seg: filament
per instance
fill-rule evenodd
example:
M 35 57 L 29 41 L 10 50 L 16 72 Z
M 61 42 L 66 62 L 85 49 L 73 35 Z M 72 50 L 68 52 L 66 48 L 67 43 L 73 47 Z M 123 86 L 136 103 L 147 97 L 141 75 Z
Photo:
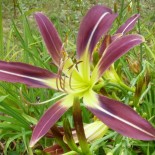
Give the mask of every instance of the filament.
M 22 89 L 20 87 L 20 95 L 23 101 L 27 103 L 27 104 L 34 105 L 40 105 L 45 104 L 49 102 L 53 101 L 65 96 L 66 94 L 67 93 L 63 93 L 59 95 L 48 100 L 42 102 L 38 102 L 32 103 L 30 102 L 26 99 L 24 97 L 22 93 Z

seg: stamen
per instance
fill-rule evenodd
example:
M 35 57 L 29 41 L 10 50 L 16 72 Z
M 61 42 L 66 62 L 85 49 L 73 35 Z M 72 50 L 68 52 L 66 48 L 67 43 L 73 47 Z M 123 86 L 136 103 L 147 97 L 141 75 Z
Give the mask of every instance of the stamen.
M 66 62 L 70 57 L 69 58 L 67 54 L 64 50 L 62 53 L 62 58 L 60 60 L 59 66 L 60 66 L 58 70 L 58 76 L 56 82 L 57 88 L 59 91 L 62 90 L 65 92 L 66 92 L 65 87 L 66 80 L 67 76 L 63 75 L 63 70 Z M 69 77 L 69 86 L 72 90 L 73 89 L 71 85 L 71 80 L 74 69 L 76 69 L 78 72 L 78 64 L 82 62 L 83 61 L 78 61 L 73 57 L 72 59 L 74 64 L 69 67 L 68 66 L 68 71 L 72 69 L 72 70 Z
M 66 93 L 65 87 L 66 79 L 66 77 L 65 74 L 63 80 L 62 78 L 63 82 L 63 89 Z
M 63 78 L 62 77 L 62 73 L 59 78 L 60 86 L 63 91 L 65 91 L 65 83 Z M 65 79 L 65 76 L 64 77 Z
M 22 89 L 20 87 L 20 96 L 25 103 L 32 105 L 40 105 L 53 101 L 58 99 L 66 95 L 66 93 L 63 93 L 55 97 L 48 100 L 42 102 L 38 102 L 32 103 L 25 99 L 22 93 Z
M 56 78 L 56 86 L 58 91 L 60 91 L 58 84 L 58 78 Z
M 75 68 L 78 70 L 76 71 L 80 71 L 78 69 L 78 64 L 79 64 L 84 61 L 78 61 L 77 63 L 76 61 Z
M 62 78 L 63 70 L 65 63 L 69 58 L 68 56 L 67 58 L 67 54 L 64 50 L 62 53 L 62 58 L 60 59 L 60 63 L 59 67 L 60 65 L 58 72 L 58 77 L 56 81 L 57 81 L 57 87 L 59 91 L 59 85 L 60 83 L 60 87 L 63 91 L 67 91 L 65 89 L 65 75 L 64 78 Z

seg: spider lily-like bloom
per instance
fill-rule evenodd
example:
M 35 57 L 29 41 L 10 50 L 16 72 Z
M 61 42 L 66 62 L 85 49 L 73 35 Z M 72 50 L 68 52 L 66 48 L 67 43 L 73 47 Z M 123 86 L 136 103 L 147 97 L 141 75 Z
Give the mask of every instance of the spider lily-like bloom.
M 142 118 L 130 107 L 118 101 L 103 96 L 96 93 L 93 88 L 98 84 L 104 73 L 113 63 L 132 48 L 142 43 L 145 39 L 140 35 L 125 35 L 133 26 L 138 15 L 132 17 L 132 18 L 119 28 L 116 35 L 113 36 L 111 43 L 100 52 L 100 58 L 96 65 L 92 66 L 94 48 L 102 37 L 104 37 L 108 32 L 113 22 L 117 16 L 117 14 L 112 13 L 111 9 L 98 5 L 88 11 L 81 24 L 77 39 L 77 53 L 76 62 L 70 58 L 65 50 L 56 30 L 53 25 L 47 17 L 41 13 L 36 13 L 35 16 L 36 20 L 48 51 L 58 69 L 58 73 L 56 74 L 44 69 L 26 64 L 17 62 L 9 62 L 0 61 L 0 80 L 11 82 L 18 82 L 26 84 L 32 87 L 45 87 L 54 89 L 64 93 L 64 97 L 51 106 L 40 119 L 33 132 L 30 144 L 31 148 L 41 137 L 43 137 L 56 122 L 73 104 L 75 98 L 79 98 L 83 103 L 87 109 L 91 111 L 95 115 L 109 127 L 114 130 L 123 135 L 141 140 L 155 140 L 155 130 L 150 123 Z M 117 34 L 122 33 L 122 36 Z

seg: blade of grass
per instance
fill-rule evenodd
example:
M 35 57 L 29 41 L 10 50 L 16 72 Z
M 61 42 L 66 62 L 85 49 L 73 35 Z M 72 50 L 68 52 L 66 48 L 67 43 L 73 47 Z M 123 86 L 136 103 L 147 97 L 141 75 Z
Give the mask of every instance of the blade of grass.
M 143 44 L 139 45 L 140 53 L 140 59 L 141 69 L 141 71 L 143 66 L 142 65 L 143 54 L 142 45 Z M 137 0 L 137 5 L 136 3 L 137 7 L 137 13 L 140 14 L 140 2 L 141 1 Z M 141 26 L 140 19 L 138 19 L 138 33 L 141 34 Z
M 18 112 L 17 111 L 17 110 L 12 108 L 5 103 L 3 102 L 1 102 L 0 105 L 0 109 L 3 113 L 8 114 L 8 115 L 13 117 L 14 118 L 18 121 L 19 121 L 19 122 L 22 126 L 26 128 L 30 128 L 30 123 Z
M 2 20 L 3 22 L 2 17 L 2 0 L 0 0 L 0 52 L 2 53 L 0 57 L 1 58 L 3 58 L 4 54 L 4 52 L 3 49 L 4 51 L 3 46 L 3 25 Z
M 5 146 L 4 150 L 4 154 L 7 155 L 7 150 L 11 142 L 15 140 L 16 139 L 20 139 L 23 135 L 23 131 L 22 133 L 18 133 L 18 134 L 10 138 L 9 139 L 6 143 Z M 25 135 L 26 136 L 31 134 L 31 131 L 28 131 L 24 133 Z

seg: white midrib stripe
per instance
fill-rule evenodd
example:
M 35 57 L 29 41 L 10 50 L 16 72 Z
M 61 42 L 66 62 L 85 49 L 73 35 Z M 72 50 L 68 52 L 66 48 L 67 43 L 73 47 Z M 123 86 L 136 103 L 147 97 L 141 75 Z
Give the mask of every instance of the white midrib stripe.
M 99 105 L 95 104 L 95 107 L 101 111 L 107 114 L 107 115 L 111 115 L 110 116 L 115 118 L 124 123 L 127 124 L 132 127 L 138 130 L 139 130 L 144 133 L 155 138 L 155 135 L 152 134 L 148 132 L 133 124 L 115 115 L 114 115 L 106 110 L 101 108 Z
M 46 126 L 57 113 L 62 109 L 64 109 L 63 105 L 62 107 L 61 107 L 58 109 L 53 113 L 48 121 L 46 119 L 46 122 L 43 126 L 39 133 L 38 134 L 37 139 L 39 137 L 39 139 L 43 136 L 43 134 L 40 138 L 39 135 L 40 137 L 40 135 Z M 38 139 L 36 140 L 37 142 L 38 140 Z
M 63 98 L 56 103 L 54 104 L 58 104 L 55 106 L 58 106 L 58 110 L 57 108 L 56 111 L 53 112 L 48 120 L 45 120 L 45 121 L 44 125 L 43 125 L 41 130 L 39 131 L 35 137 L 35 138 L 32 142 L 31 140 L 30 147 L 33 147 L 34 144 L 45 135 L 41 135 L 41 133 L 49 122 L 51 121 L 52 118 L 53 120 L 53 116 L 54 118 L 56 114 L 62 109 L 64 109 L 63 113 L 65 113 L 72 105 L 72 100 L 71 102 L 67 102 L 70 101 L 65 99 L 67 99 L 67 95 L 66 98 Z M 63 115 L 62 113 L 60 117 Z M 45 113 L 43 116 L 44 118 Z M 57 121 L 59 118 L 56 120 Z
M 133 42 L 138 41 L 142 41 L 142 37 L 141 39 L 139 38 L 135 38 L 131 40 L 129 40 L 131 41 L 127 43 L 130 44 Z M 113 52 L 111 52 L 107 54 L 106 57 L 110 58 L 111 56 L 112 54 L 113 56 Z M 130 47 L 131 48 L 124 53 L 123 51 L 123 55 L 124 54 L 132 48 L 137 45 L 139 44 L 140 43 L 133 45 L 135 46 Z M 112 48 L 110 47 L 114 44 L 110 45 L 109 46 L 107 49 L 105 52 L 105 54 L 102 56 L 105 56 L 107 50 L 108 50 L 108 48 Z M 125 45 L 123 44 L 122 44 L 116 48 L 115 49 L 115 50 Z M 99 63 L 103 61 L 103 58 L 101 58 Z M 137 36 L 138 36 L 138 35 L 137 34 Z
M 88 49 L 94 34 L 98 26 L 104 17 L 108 14 L 111 14 L 109 12 L 105 12 L 99 19 L 93 29 L 87 44 L 86 50 L 88 53 Z M 87 53 L 86 54 L 87 56 Z M 87 66 L 87 65 L 86 64 L 86 66 Z
M 99 19 L 94 27 L 94 29 L 93 29 L 87 44 L 89 46 L 90 43 L 95 32 L 98 26 L 104 17 L 108 14 L 111 14 L 109 12 L 105 12 Z
M 46 80 L 45 80 L 38 78 L 28 76 L 19 74 L 17 73 L 15 73 L 3 70 L 0 70 L 0 72 L 7 74 L 16 76 L 25 78 L 37 81 L 41 82 L 46 83 Z
M 131 21 L 126 27 L 123 31 L 122 33 L 124 33 L 125 29 L 126 30 L 137 18 L 138 17 L 134 18 L 135 19 Z
M 39 133 L 37 134 L 37 136 L 34 141 L 32 141 L 30 147 L 33 147 L 35 143 L 45 135 L 41 135 L 42 132 L 46 126 L 51 121 L 51 119 L 53 119 L 54 116 L 62 109 L 65 109 L 66 110 L 66 107 L 64 107 L 62 104 L 61 107 L 55 111 L 55 112 L 51 115 L 50 119 L 48 119 L 48 121 L 46 120 L 46 123 L 43 125 L 42 129 L 39 131 Z M 69 108 L 69 107 L 68 107 Z M 60 116 L 61 117 L 61 116 Z M 41 135 L 41 136 L 40 135 Z

